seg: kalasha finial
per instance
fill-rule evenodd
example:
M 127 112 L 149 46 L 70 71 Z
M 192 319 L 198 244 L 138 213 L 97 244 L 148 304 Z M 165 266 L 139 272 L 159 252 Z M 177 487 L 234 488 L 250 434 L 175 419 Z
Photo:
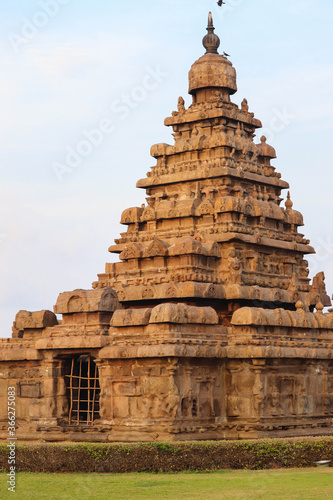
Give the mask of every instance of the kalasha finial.
M 285 203 L 285 206 L 287 210 L 291 210 L 293 206 L 293 201 L 292 203 L 290 193 L 288 190 L 287 199 Z
M 208 24 L 207 28 L 208 34 L 204 37 L 202 42 L 204 47 L 206 48 L 206 54 L 209 53 L 218 54 L 218 49 L 220 45 L 220 40 L 218 36 L 214 33 L 215 27 L 214 29 L 212 13 L 210 11 L 209 13 L 208 20 Z

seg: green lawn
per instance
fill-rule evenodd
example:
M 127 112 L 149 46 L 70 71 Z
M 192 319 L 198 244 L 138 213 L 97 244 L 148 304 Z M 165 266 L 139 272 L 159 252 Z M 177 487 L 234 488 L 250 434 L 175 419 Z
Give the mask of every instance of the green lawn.
M 146 473 L 116 474 L 52 474 L 18 473 L 16 479 L 16 498 L 22 500 L 41 499 L 71 499 L 146 500 L 154 499 L 159 500 L 181 500 L 186 499 L 191 500 L 200 499 L 204 500 L 239 499 L 280 499 L 293 500 L 322 499 L 333 500 L 333 470 L 329 468 L 308 469 L 284 469 L 264 471 L 224 471 L 209 473 L 150 474 Z M 13 493 L 7 491 L 7 476 L 1 472 L 0 499 L 13 498 Z

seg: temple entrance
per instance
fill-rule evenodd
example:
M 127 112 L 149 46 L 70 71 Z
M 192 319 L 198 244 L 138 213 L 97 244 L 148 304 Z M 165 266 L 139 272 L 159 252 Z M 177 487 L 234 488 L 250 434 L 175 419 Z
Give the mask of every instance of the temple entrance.
M 65 364 L 65 376 L 69 406 L 69 425 L 92 425 L 94 420 L 99 418 L 99 402 L 100 390 L 98 368 L 93 359 L 89 354 L 84 354 L 67 360 Z

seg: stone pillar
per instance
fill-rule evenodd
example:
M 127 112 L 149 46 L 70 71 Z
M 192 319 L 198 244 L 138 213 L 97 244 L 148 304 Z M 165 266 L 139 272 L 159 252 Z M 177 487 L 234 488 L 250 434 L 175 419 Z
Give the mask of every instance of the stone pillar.
M 65 361 L 53 358 L 54 354 L 53 352 L 48 351 L 44 353 L 44 357 L 41 368 L 43 385 L 42 393 L 43 397 L 35 402 L 32 401 L 29 407 L 29 416 L 33 419 L 38 419 L 39 423 L 43 425 L 55 425 L 58 423 L 58 419 L 66 417 L 68 413 L 68 403 L 66 395 L 66 387 L 64 378 L 62 372 L 64 362 Z
M 99 410 L 100 418 L 103 421 L 107 420 L 108 421 L 112 419 L 111 409 L 112 407 L 112 378 L 110 362 L 106 360 L 95 359 L 95 363 L 98 369 L 99 376 L 100 390 L 100 398 L 99 400 L 100 406 Z
M 264 388 L 262 380 L 262 372 L 264 368 L 265 364 L 265 359 L 252 359 L 252 365 L 251 370 L 254 372 L 255 376 L 253 387 L 253 406 L 255 414 L 259 419 L 263 414 L 264 392 Z
M 238 378 L 237 374 L 243 371 L 243 365 L 242 361 L 232 361 L 227 364 L 226 368 L 230 375 L 230 383 L 226 386 L 228 387 L 227 394 L 228 392 L 227 401 L 227 417 L 239 417 L 241 414 L 241 399 L 238 388 Z

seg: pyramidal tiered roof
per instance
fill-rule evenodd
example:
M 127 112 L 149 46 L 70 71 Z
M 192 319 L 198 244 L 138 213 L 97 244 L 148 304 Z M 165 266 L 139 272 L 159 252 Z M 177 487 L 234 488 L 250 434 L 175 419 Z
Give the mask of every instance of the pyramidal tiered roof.
M 179 96 L 177 109 L 165 121 L 165 125 L 173 127 L 174 145 L 162 143 L 152 146 L 151 155 L 158 161 L 145 178 L 138 181 L 137 187 L 146 189 L 148 204 L 124 210 L 120 222 L 129 227 L 109 250 L 120 255 L 121 262 L 106 265 L 106 270 L 93 287 L 114 287 L 122 304 L 136 305 L 172 300 L 182 301 L 199 305 L 209 302 L 223 317 L 227 317 L 241 305 L 255 305 L 267 308 L 278 307 L 294 310 L 297 302 L 302 301 L 307 309 L 312 310 L 317 303 L 330 304 L 325 288 L 323 274 L 318 275 L 311 287 L 307 262 L 303 256 L 315 252 L 298 229 L 303 223 L 302 215 L 293 209 L 289 193 L 284 208 L 281 204 L 281 192 L 289 187 L 271 163 L 276 156 L 274 148 L 268 145 L 264 136 L 259 144 L 254 143 L 255 131 L 262 126 L 251 111 L 245 98 L 240 107 L 231 101 L 231 96 L 237 91 L 236 72 L 228 58 L 217 53 L 220 41 L 214 30 L 211 13 L 208 22 L 208 33 L 202 41 L 207 52 L 193 64 L 189 73 L 189 92 L 194 100 L 187 110 L 183 98 Z

